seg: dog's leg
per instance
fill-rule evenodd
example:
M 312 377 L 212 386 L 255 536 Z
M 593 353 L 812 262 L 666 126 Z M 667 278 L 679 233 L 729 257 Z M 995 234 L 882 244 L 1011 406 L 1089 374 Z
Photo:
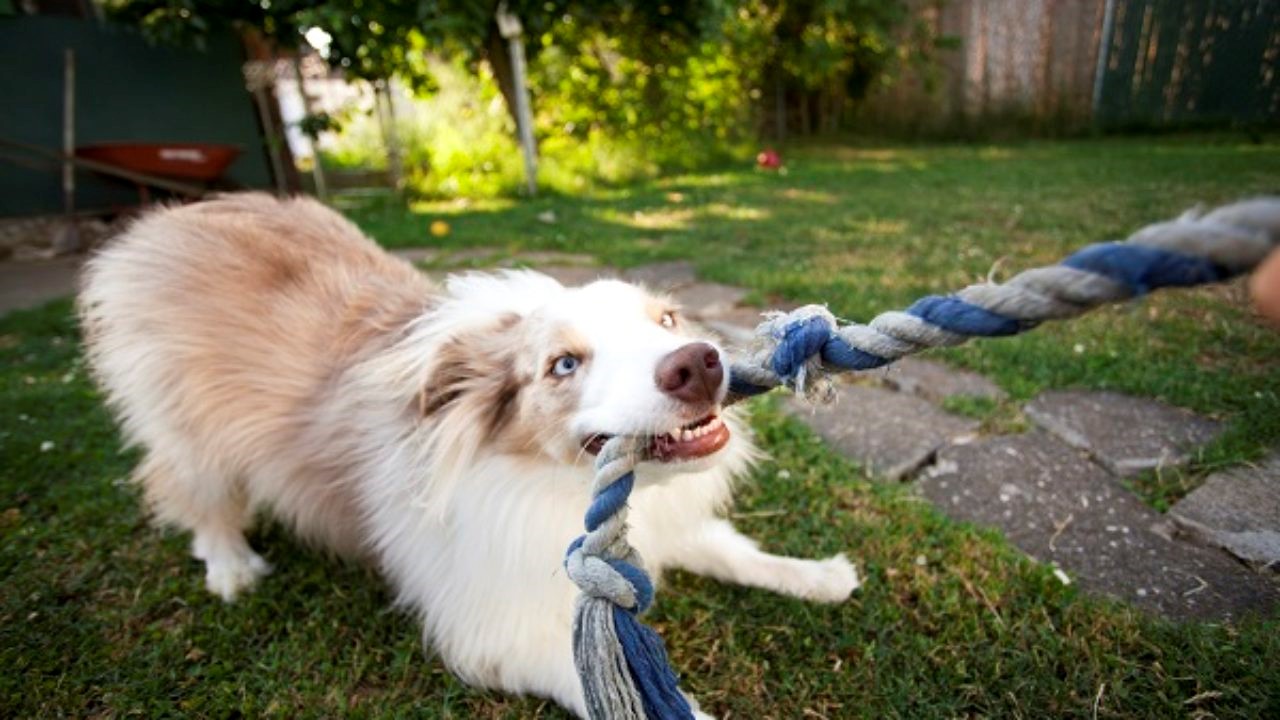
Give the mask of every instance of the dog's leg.
M 813 601 L 833 603 L 844 601 L 860 584 L 856 570 L 843 554 L 820 560 L 808 560 L 775 555 L 761 551 L 755 542 L 738 532 L 728 521 L 718 519 L 705 522 L 680 546 L 680 550 L 671 558 L 672 564 L 692 572 L 728 582 L 772 590 L 779 593 Z
M 228 602 L 271 570 L 269 564 L 251 549 L 244 536 L 244 529 L 250 518 L 247 501 L 232 481 L 218 477 L 197 479 L 197 473 L 183 471 L 154 457 L 149 457 L 138 470 L 138 477 L 143 485 L 150 504 L 160 521 L 193 532 L 192 555 L 206 564 L 206 588 Z
M 433 637 L 428 632 L 426 644 L 440 652 L 445 664 L 465 682 L 471 685 L 519 695 L 531 694 L 553 700 L 576 717 L 586 720 L 587 712 L 583 689 L 573 661 L 571 626 L 566 622 L 561 628 L 557 622 L 555 627 L 548 626 L 533 634 L 522 635 L 521 628 L 528 624 L 505 625 L 498 634 L 491 625 L 482 631 L 463 632 L 466 628 L 450 627 L 444 635 Z M 508 619 L 519 616 L 518 610 L 503 618 Z M 545 622 L 545 617 L 533 622 Z
M 206 588 L 228 602 L 234 600 L 239 593 L 251 587 L 260 578 L 270 572 L 271 566 L 249 547 L 239 524 L 227 522 L 231 518 L 212 517 L 204 519 L 195 529 L 192 547 L 193 556 L 206 562 Z

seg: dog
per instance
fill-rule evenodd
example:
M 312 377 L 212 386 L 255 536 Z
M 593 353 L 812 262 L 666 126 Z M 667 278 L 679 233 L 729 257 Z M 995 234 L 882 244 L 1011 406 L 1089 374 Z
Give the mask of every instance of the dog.
M 230 602 L 271 570 L 243 535 L 259 510 L 316 548 L 374 565 L 391 585 L 398 603 L 421 619 L 424 639 L 453 673 L 474 686 L 550 698 L 578 716 L 585 716 L 583 693 L 572 659 L 571 627 L 577 590 L 562 568 L 566 547 L 581 531 L 593 476 L 593 455 L 611 435 L 646 436 L 652 459 L 638 465 L 630 509 L 630 538 L 656 579 L 668 567 L 820 602 L 843 602 L 859 585 L 856 569 L 842 554 L 818 562 L 766 554 L 725 520 L 734 484 L 760 455 L 739 415 L 721 406 L 728 387 L 725 351 L 688 321 L 670 299 L 613 279 L 570 289 L 531 270 L 454 276 L 441 289 L 409 264 L 386 253 L 342 216 L 316 201 L 245 193 L 147 213 L 87 263 L 77 303 L 89 365 L 128 442 L 145 450 L 134 475 L 157 522 L 192 533 L 192 555 L 204 563 L 206 589 Z

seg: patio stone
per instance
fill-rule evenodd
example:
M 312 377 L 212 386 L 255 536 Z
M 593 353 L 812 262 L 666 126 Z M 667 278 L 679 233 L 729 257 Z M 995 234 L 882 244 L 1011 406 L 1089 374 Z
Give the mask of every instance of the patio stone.
M 697 317 L 708 317 L 726 313 L 735 309 L 747 294 L 745 289 L 717 283 L 700 282 L 678 288 L 671 293 L 688 313 Z
M 787 401 L 788 410 L 808 424 L 837 450 L 869 467 L 874 474 L 889 480 L 902 479 L 929 461 L 940 447 L 973 434 L 979 425 L 976 421 L 951 415 L 920 398 L 871 386 L 847 384 L 840 387 L 836 401 L 829 405 L 812 407 L 793 397 Z
M 673 261 L 649 264 L 629 269 L 623 272 L 623 278 L 629 282 L 641 284 L 652 290 L 660 292 L 670 292 L 676 289 L 690 285 L 698 281 L 694 264 L 684 261 Z
M 390 250 L 391 254 L 408 262 L 413 263 L 433 262 L 442 256 L 444 251 L 438 248 L 430 247 L 413 247 L 411 248 L 401 248 Z
M 0 262 L 0 315 L 12 310 L 37 307 L 52 300 L 74 294 L 76 287 L 76 278 L 85 259 L 84 255 L 73 255 L 49 260 L 36 260 L 24 262 Z
M 706 317 L 694 313 L 694 319 L 701 324 L 722 336 L 732 347 L 741 349 L 749 347 L 755 338 L 755 328 L 763 319 L 761 308 L 740 306 Z
M 951 518 L 999 528 L 1017 546 L 1036 560 L 1055 565 L 1086 590 L 1116 597 L 1158 614 L 1177 619 L 1230 619 L 1252 611 L 1271 613 L 1280 603 L 1280 591 L 1269 579 L 1252 572 L 1221 551 L 1168 539 L 1154 530 L 1163 517 L 1123 488 L 1102 468 L 1077 451 L 1041 431 L 942 448 L 935 465 L 922 474 L 916 485 L 918 491 Z
M 534 269 L 555 279 L 567 287 L 575 287 L 585 285 L 602 278 L 617 277 L 617 270 L 610 267 L 574 265 L 554 265 L 542 267 L 535 267 Z
M 569 253 L 554 251 L 530 251 L 517 254 L 501 262 L 503 267 L 509 267 L 522 265 L 537 268 L 543 266 L 597 266 L 598 262 L 594 255 L 579 253 Z
M 1256 465 L 1235 467 L 1210 475 L 1202 485 L 1174 506 L 1169 513 L 1177 528 L 1195 539 L 1225 549 L 1241 559 L 1280 570 L 1280 449 Z
M 1117 475 L 1128 476 L 1147 470 L 1180 465 L 1188 461 L 1195 449 L 1209 442 L 1222 431 L 1221 423 L 1155 400 L 1111 392 L 1075 391 L 1050 391 L 1040 395 L 1025 406 L 1025 414 L 1035 423 L 1074 447 L 1084 450 Z
M 881 378 L 886 384 L 900 391 L 915 394 L 935 402 L 940 402 L 950 397 L 965 396 L 1001 400 L 1008 395 L 991 380 L 977 373 L 951 367 L 943 363 L 912 357 L 905 357 L 886 367 Z
M 487 261 L 491 258 L 500 257 L 506 254 L 503 248 L 487 246 L 473 246 L 465 248 L 442 250 L 441 254 L 436 258 L 442 263 L 450 266 L 467 267 L 478 261 Z

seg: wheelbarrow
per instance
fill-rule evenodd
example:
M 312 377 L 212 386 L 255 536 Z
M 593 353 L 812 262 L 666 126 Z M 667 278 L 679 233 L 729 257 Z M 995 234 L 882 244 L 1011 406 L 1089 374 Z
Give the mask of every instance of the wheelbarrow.
M 30 144 L 0 139 L 0 155 L 18 164 L 32 166 L 59 166 L 64 162 L 105 175 L 134 183 L 138 187 L 141 204 L 149 202 L 152 189 L 164 190 L 190 199 L 198 199 L 223 182 L 223 174 L 242 151 L 238 146 L 197 143 L 105 143 L 78 147 L 74 156 L 68 157 L 55 150 Z
M 106 166 L 132 171 L 137 177 L 132 178 L 138 187 L 141 203 L 146 204 L 150 199 L 150 187 L 164 187 L 153 183 L 154 178 L 198 181 L 206 187 L 218 184 L 226 170 L 242 151 L 238 146 L 200 143 L 105 143 L 76 147 L 76 157 Z

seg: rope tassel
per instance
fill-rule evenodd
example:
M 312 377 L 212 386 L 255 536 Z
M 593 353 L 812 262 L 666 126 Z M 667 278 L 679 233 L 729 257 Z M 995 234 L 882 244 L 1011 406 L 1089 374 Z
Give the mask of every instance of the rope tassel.
M 634 485 L 634 464 L 638 460 L 639 446 L 634 438 L 616 437 L 605 443 L 597 457 L 593 499 L 585 518 L 587 533 L 570 544 L 565 562 L 566 571 L 583 592 L 576 605 L 573 631 L 574 661 L 582 682 L 589 717 L 593 720 L 683 720 L 693 718 L 691 706 L 678 687 L 678 679 L 670 666 L 661 638 L 636 617 L 652 604 L 654 589 L 637 552 L 625 541 L 627 502 Z

